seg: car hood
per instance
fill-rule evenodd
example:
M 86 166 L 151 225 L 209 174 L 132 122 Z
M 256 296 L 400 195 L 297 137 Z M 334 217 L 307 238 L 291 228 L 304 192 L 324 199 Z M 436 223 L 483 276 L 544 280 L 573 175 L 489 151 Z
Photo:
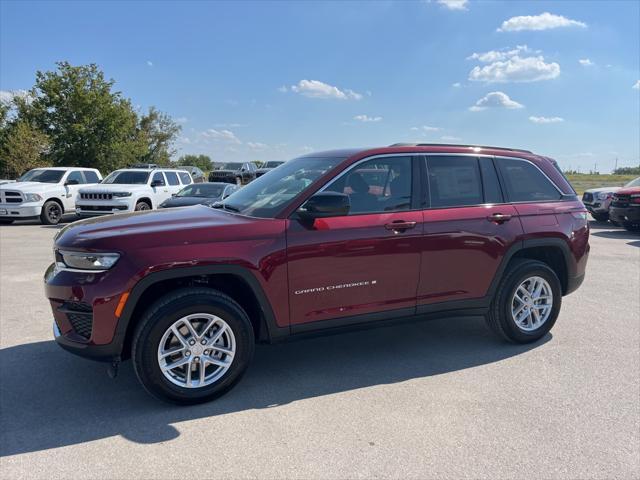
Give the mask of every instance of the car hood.
M 594 194 L 604 192 L 616 192 L 622 188 L 623 187 L 598 187 L 600 188 L 596 188 L 585 190 L 585 193 L 590 193 Z
M 243 216 L 201 205 L 197 205 L 178 209 L 165 209 L 93 218 L 72 223 L 60 230 L 55 239 L 56 246 L 63 248 L 103 251 L 132 252 L 132 251 L 149 252 L 155 248 L 164 249 L 173 245 L 187 246 L 193 244 L 222 242 L 227 241 L 236 243 L 246 238 L 273 238 L 265 232 L 274 230 L 283 231 L 285 220 L 275 219 L 262 219 Z M 278 225 L 273 228 L 268 225 Z
M 0 184 L 0 189 L 5 190 L 15 190 L 26 193 L 37 193 L 56 189 L 57 188 L 61 188 L 59 184 L 48 183 L 34 182 L 15 182 L 11 183 Z
M 146 190 L 149 188 L 147 185 L 131 184 L 98 184 L 90 186 L 84 187 L 79 190 L 82 193 L 106 193 L 122 191 L 127 192 L 139 191 Z
M 213 197 L 171 197 L 162 203 L 162 207 L 175 207 L 188 206 L 202 204 L 206 204 L 215 202 L 219 200 L 219 198 Z
M 636 194 L 640 194 L 640 187 L 630 187 L 628 188 L 622 188 L 620 189 L 615 193 L 620 194 L 629 195 Z

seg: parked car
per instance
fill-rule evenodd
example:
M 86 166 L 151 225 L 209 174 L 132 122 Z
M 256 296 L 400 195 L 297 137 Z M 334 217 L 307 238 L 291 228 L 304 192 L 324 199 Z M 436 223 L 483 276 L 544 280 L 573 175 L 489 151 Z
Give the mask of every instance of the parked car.
M 256 178 L 261 176 L 275 168 L 285 163 L 283 162 L 285 161 L 269 161 L 265 163 L 263 167 L 257 169 L 256 172 Z
M 209 206 L 226 198 L 239 188 L 237 185 L 220 182 L 214 183 L 210 181 L 205 183 L 188 185 L 179 192 L 159 205 L 159 208 L 167 208 L 188 206 L 201 204 Z
M 181 190 L 184 186 L 189 185 L 193 182 L 188 172 L 177 169 L 121 169 L 113 172 L 104 179 L 101 184 L 81 189 L 77 203 L 76 212 L 80 217 L 91 217 L 103 215 L 155 209 L 163 202 Z
M 640 232 L 640 185 L 619 189 L 614 195 L 610 207 L 609 214 L 611 222 L 633 232 Z
M 194 183 L 202 183 L 206 181 L 205 175 L 203 171 L 199 168 L 194 166 L 181 166 L 180 168 L 187 171 L 191 176 L 193 180 Z
M 76 203 L 79 189 L 84 186 L 97 184 L 102 178 L 100 172 L 94 169 L 75 167 L 49 167 L 30 170 L 19 178 L 16 182 L 0 184 L 0 224 L 9 224 L 16 220 L 39 218 L 44 225 L 55 225 L 61 220 L 64 214 L 75 213 Z
M 248 184 L 256 178 L 256 173 L 257 167 L 251 162 L 229 162 L 222 165 L 210 173 L 208 178 L 210 182 L 219 182 L 234 183 L 239 186 Z
M 215 208 L 166 209 L 140 216 L 119 216 L 69 225 L 56 236 L 54 248 L 55 261 L 45 273 L 45 291 L 53 309 L 55 341 L 70 352 L 111 362 L 112 374 L 120 360 L 131 358 L 139 381 L 154 396 L 176 403 L 199 403 L 224 394 L 238 381 L 252 360 L 255 342 L 270 342 L 346 326 L 372 326 L 381 321 L 398 321 L 422 317 L 485 315 L 489 328 L 502 338 L 515 343 L 531 343 L 547 335 L 558 317 L 563 297 L 577 289 L 584 279 L 589 250 L 589 228 L 586 209 L 553 160 L 522 150 L 491 147 L 416 144 L 363 150 L 343 150 L 315 153 L 291 160 L 228 197 Z
M 586 190 L 583 195 L 582 200 L 589 212 L 596 221 L 605 222 L 609 219 L 609 208 L 614 194 L 622 188 L 628 188 L 636 186 L 640 186 L 640 177 L 639 177 L 629 182 L 623 187 L 603 187 Z

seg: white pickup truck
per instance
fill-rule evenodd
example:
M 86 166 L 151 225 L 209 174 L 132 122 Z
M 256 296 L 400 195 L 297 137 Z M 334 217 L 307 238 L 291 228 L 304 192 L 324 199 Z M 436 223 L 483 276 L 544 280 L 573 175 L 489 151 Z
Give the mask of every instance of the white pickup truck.
M 16 220 L 39 218 L 43 224 L 54 225 L 60 221 L 64 214 L 75 213 L 77 193 L 81 187 L 99 183 L 102 177 L 99 171 L 94 169 L 75 167 L 49 167 L 33 169 L 23 175 L 15 182 L 0 184 L 0 224 L 9 224 Z
M 155 209 L 163 202 L 178 192 L 185 186 L 194 182 L 191 176 L 186 170 L 176 169 L 155 168 L 151 169 L 134 168 L 117 170 L 108 175 L 99 185 L 81 189 L 76 206 L 76 213 L 81 217 L 90 217 L 108 214 L 122 213 Z

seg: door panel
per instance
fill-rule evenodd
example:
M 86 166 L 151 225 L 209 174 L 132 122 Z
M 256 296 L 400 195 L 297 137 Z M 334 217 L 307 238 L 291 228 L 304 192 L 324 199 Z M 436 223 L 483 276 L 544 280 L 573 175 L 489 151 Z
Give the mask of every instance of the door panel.
M 391 213 L 380 213 L 317 219 L 311 227 L 297 220 L 291 220 L 287 233 L 291 323 L 297 324 L 410 307 L 414 309 L 421 253 L 422 211 L 403 211 Z M 393 222 L 405 222 L 395 231 Z

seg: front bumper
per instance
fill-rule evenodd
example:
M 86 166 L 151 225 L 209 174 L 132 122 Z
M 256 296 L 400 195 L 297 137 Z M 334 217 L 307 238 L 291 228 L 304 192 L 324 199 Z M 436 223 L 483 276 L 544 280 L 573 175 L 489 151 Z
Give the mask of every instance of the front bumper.
M 93 345 L 81 343 L 71 340 L 62 334 L 55 320 L 53 323 L 53 333 L 54 339 L 59 346 L 65 350 L 76 355 L 93 360 L 107 362 L 118 361 L 121 359 L 122 347 L 122 341 L 118 345 L 118 341 L 105 345 Z
M 591 203 L 584 203 L 585 206 L 587 210 L 591 213 L 607 213 L 609 210 L 609 205 L 610 204 L 605 201 L 601 202 L 598 201 Z
M 0 206 L 0 218 L 5 219 L 24 219 L 37 217 L 41 214 L 42 208 L 42 204 L 8 204 L 2 203 Z
M 628 223 L 635 224 L 640 224 L 640 206 L 618 207 L 614 207 L 612 206 L 609 211 L 609 215 L 611 220 L 617 223 L 622 224 Z
M 125 213 L 133 211 L 133 208 L 131 204 L 125 202 L 103 201 L 98 202 L 86 203 L 80 202 L 76 202 L 76 214 L 81 217 L 93 217 L 121 213 Z

